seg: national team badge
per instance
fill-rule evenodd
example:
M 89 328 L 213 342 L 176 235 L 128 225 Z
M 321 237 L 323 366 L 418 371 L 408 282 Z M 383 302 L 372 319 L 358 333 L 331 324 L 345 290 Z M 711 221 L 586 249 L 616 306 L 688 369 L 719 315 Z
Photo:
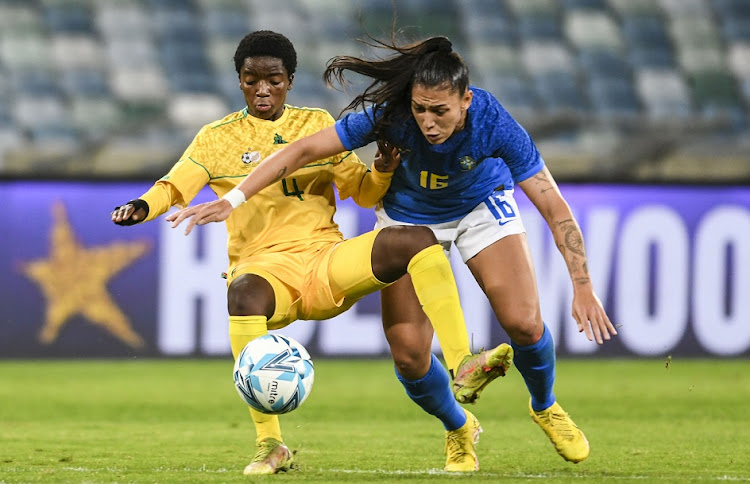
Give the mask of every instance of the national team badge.
M 477 162 L 472 157 L 468 156 L 465 156 L 461 158 L 460 157 L 459 162 L 462 170 L 465 171 L 469 171 L 473 169 L 477 166 Z
M 248 164 L 260 161 L 261 157 L 261 154 L 257 151 L 247 151 L 249 152 L 245 152 L 242 156 L 241 159 L 243 163 Z

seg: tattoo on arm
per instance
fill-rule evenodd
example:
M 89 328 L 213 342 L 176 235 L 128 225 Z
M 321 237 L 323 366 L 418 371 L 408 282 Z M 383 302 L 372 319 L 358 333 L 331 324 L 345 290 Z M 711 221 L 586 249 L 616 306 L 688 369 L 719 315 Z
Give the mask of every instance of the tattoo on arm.
M 550 190 L 554 190 L 554 186 L 550 182 L 544 171 L 538 173 L 532 177 L 536 184 L 540 186 L 540 193 L 544 193 Z
M 565 244 L 565 248 L 580 256 L 585 256 L 584 247 L 582 236 L 578 227 L 574 220 L 570 219 L 555 223 L 560 230 L 562 232 Z
M 280 169 L 276 176 L 272 181 L 272 183 L 276 182 L 284 178 L 284 176 L 287 170 L 287 167 L 284 167 Z

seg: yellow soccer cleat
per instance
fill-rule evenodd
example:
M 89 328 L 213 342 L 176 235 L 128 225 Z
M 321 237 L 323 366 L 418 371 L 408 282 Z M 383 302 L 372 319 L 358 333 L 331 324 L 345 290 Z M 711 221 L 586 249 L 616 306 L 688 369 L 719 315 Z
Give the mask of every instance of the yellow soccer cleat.
M 512 365 L 513 359 L 513 350 L 510 345 L 503 343 L 493 349 L 487 350 L 475 355 L 471 355 L 464 358 L 456 372 L 452 387 L 455 398 L 459 403 L 474 403 L 484 388 L 496 378 L 505 375 Z
M 544 431 L 554 445 L 558 453 L 566 460 L 575 463 L 581 462 L 588 457 L 590 450 L 589 443 L 582 431 L 575 424 L 570 417 L 557 402 L 545 410 L 538 412 L 534 411 L 529 401 L 529 412 L 532 418 Z
M 451 431 L 446 431 L 446 435 L 445 452 L 447 456 L 446 463 L 444 470 L 451 472 L 472 472 L 479 469 L 479 465 L 475 449 L 475 445 L 478 441 L 482 429 L 476 417 L 470 412 L 464 409 L 467 419 L 466 423 L 458 429 Z
M 284 443 L 276 439 L 269 437 L 256 444 L 259 448 L 251 462 L 244 470 L 244 475 L 267 474 L 274 474 L 281 471 L 287 471 L 291 466 L 293 459 L 292 453 Z

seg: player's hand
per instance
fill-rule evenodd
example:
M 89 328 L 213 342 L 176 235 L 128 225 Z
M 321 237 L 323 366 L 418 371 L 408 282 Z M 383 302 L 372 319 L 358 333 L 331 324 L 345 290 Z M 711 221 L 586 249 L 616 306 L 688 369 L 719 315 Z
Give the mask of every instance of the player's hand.
M 375 155 L 373 165 L 378 172 L 385 173 L 392 172 L 400 165 L 401 159 L 401 155 L 399 150 L 388 142 L 378 140 L 378 149 Z
M 130 226 L 142 221 L 148 216 L 148 206 L 144 200 L 136 199 L 115 208 L 111 213 L 111 219 L 115 224 L 123 226 Z
M 617 335 L 617 331 L 607 315 L 600 300 L 592 290 L 582 289 L 574 294 L 572 314 L 577 323 L 579 332 L 584 332 L 587 338 L 591 341 L 595 341 L 599 344 L 603 344 L 605 340 L 610 340 L 612 336 Z
M 219 199 L 213 201 L 182 209 L 167 216 L 166 220 L 172 223 L 172 228 L 177 228 L 185 219 L 191 219 L 185 230 L 185 235 L 188 235 L 196 225 L 204 225 L 211 222 L 218 222 L 226 220 L 233 210 L 231 203 L 224 199 Z

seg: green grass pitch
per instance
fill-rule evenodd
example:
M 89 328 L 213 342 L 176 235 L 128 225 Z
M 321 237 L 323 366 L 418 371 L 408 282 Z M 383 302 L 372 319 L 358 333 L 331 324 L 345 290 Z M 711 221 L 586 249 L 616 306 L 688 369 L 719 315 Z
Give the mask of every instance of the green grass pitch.
M 617 480 L 647 482 L 750 481 L 750 360 L 659 360 L 561 360 L 558 365 L 557 398 L 586 433 L 593 447 L 588 461 L 575 465 L 563 461 L 527 413 L 527 392 L 516 369 L 492 384 L 472 408 L 485 429 L 478 446 L 480 472 L 468 475 L 449 475 L 443 472 L 443 427 L 410 402 L 395 378 L 389 360 L 332 360 L 316 359 L 316 381 L 310 398 L 296 411 L 281 418 L 286 441 L 296 452 L 296 468 L 284 474 L 257 478 L 252 482 L 393 482 L 517 481 L 556 482 Z M 0 483 L 37 482 L 112 483 L 179 483 L 250 482 L 241 473 L 253 453 L 253 434 L 247 413 L 231 384 L 231 360 L 56 361 L 0 361 Z

